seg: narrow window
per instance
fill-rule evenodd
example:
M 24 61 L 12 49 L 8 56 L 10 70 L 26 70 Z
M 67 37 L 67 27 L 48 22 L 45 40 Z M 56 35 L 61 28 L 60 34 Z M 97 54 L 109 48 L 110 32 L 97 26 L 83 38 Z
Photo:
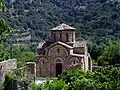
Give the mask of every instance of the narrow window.
M 60 49 L 58 47 L 57 52 L 60 53 Z
M 45 63 L 43 60 L 43 65 Z
M 73 64 L 76 64 L 75 60 L 74 62 L 73 60 Z
M 43 52 L 44 56 L 45 54 L 45 49 Z
M 72 43 L 73 41 L 73 32 L 72 34 Z
M 66 42 L 68 42 L 68 33 L 66 33 Z
M 45 64 L 44 60 L 43 62 L 42 60 L 41 64 Z
M 62 41 L 62 34 L 60 32 L 60 41 Z
M 56 41 L 56 34 L 54 34 L 54 41 Z

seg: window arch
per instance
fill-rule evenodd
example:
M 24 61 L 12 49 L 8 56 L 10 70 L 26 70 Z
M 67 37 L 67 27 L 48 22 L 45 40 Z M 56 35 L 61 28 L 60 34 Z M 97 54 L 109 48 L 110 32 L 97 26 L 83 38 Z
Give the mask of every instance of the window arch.
M 43 65 L 47 63 L 47 59 L 45 58 L 40 58 L 39 62 L 41 62 L 39 63 Z
M 48 50 L 47 55 L 50 56 L 58 56 L 58 53 L 54 53 L 54 52 L 58 52 L 57 48 L 58 49 L 59 47 L 60 55 L 62 51 L 64 54 L 64 56 L 68 56 L 69 55 L 67 50 L 66 49 L 66 48 L 61 45 L 56 45 L 52 47 Z
M 75 65 L 79 63 L 79 62 L 78 58 L 74 57 L 70 59 L 70 61 L 71 65 Z
M 63 63 L 63 60 L 60 58 L 56 58 L 54 61 L 54 63 Z

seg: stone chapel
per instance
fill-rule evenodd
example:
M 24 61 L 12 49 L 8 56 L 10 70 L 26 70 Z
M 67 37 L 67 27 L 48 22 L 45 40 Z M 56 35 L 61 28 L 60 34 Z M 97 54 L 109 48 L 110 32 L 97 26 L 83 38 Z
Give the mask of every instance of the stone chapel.
M 61 74 L 62 72 L 73 69 L 81 69 L 86 71 L 87 70 L 92 70 L 92 60 L 89 53 L 88 52 L 87 45 L 85 41 L 76 41 L 75 38 L 75 28 L 74 28 L 63 23 L 56 27 L 52 29 L 51 30 L 51 41 L 47 41 L 43 43 L 39 43 L 38 48 L 37 46 L 37 51 L 36 68 L 36 76 L 47 77 L 55 77 Z

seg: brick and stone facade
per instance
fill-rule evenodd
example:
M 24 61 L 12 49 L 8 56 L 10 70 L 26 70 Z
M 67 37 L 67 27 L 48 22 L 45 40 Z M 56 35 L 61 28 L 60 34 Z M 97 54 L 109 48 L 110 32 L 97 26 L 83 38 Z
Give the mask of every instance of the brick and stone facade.
M 92 70 L 92 61 L 88 52 L 86 42 L 84 41 L 76 41 L 75 38 L 75 28 L 69 26 L 65 24 L 61 24 L 55 28 L 51 29 L 51 41 L 47 41 L 38 45 L 37 52 L 38 53 L 36 61 L 36 75 L 39 76 L 46 77 L 53 76 L 51 77 L 57 76 L 63 72 L 64 71 L 74 69 L 91 70 Z

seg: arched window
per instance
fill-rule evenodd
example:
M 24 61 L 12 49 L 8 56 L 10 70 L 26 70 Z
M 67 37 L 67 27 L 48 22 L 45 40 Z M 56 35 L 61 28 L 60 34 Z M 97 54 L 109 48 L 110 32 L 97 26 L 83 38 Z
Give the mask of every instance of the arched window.
M 43 62 L 42 60 L 42 64 L 45 64 L 44 60 Z
M 41 64 L 46 64 L 47 63 L 47 59 L 45 58 L 41 58 L 40 61 Z
M 76 61 L 73 61 L 73 64 L 76 64 Z
M 78 58 L 74 57 L 70 59 L 71 65 L 77 65 L 79 62 Z
M 66 42 L 68 42 L 69 36 L 68 38 L 68 33 L 66 33 Z

